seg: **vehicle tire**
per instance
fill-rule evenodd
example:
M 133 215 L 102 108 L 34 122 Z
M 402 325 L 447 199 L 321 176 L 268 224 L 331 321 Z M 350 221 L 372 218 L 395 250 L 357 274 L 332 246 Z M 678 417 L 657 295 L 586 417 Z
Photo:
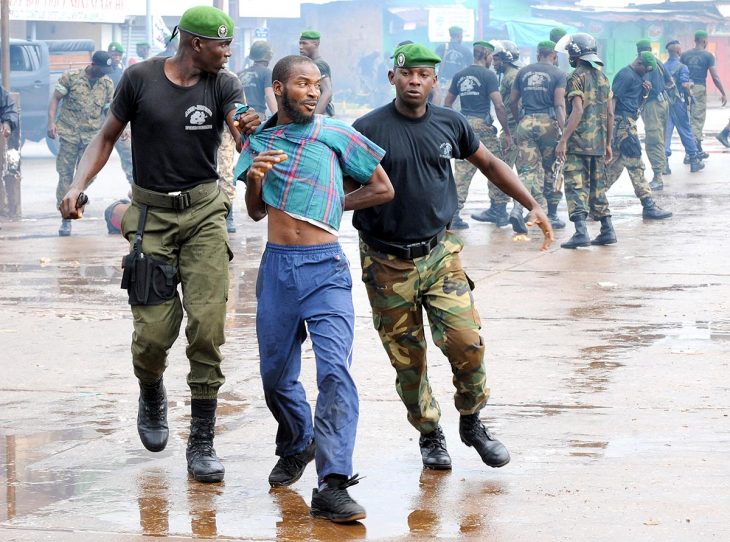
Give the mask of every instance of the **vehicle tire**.
M 46 137 L 45 140 L 48 148 L 54 156 L 57 156 L 59 151 L 59 140 Z

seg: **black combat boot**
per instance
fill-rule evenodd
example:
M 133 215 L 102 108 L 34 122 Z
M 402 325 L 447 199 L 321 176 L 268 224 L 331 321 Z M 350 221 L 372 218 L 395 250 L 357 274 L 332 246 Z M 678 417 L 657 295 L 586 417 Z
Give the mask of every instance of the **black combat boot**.
M 709 158 L 709 154 L 705 151 L 703 149 L 700 141 L 697 141 L 697 145 L 698 153 L 699 157 L 704 160 Z
M 196 481 L 210 483 L 223 481 L 225 469 L 219 460 L 213 447 L 215 422 L 216 418 L 192 417 L 189 437 L 186 452 L 188 471 Z
M 62 219 L 62 221 L 58 231 L 58 235 L 61 236 L 69 236 L 71 235 L 72 227 L 71 219 Z
M 485 464 L 493 468 L 501 467 L 509 463 L 510 459 L 509 453 L 504 445 L 493 437 L 489 431 L 482 423 L 476 413 L 471 415 L 462 415 L 460 418 L 459 431 L 462 442 L 470 447 L 474 447 Z
M 697 155 L 690 158 L 690 172 L 693 173 L 698 172 L 705 168 L 705 165 L 703 161 Z
M 167 418 L 167 402 L 166 391 L 161 377 L 156 383 L 149 385 L 139 382 L 140 390 L 137 423 L 138 433 L 145 448 L 150 451 L 157 452 L 164 450 L 168 440 L 169 432 Z
M 603 217 L 600 219 L 601 223 L 601 228 L 598 236 L 590 242 L 593 245 L 602 245 L 615 244 L 617 240 L 610 216 L 606 217 Z
M 668 218 L 672 216 L 672 212 L 664 210 L 657 206 L 655 202 L 651 196 L 646 196 L 640 200 L 643 207 L 643 211 L 642 215 L 644 219 L 648 219 L 655 220 L 664 219 Z
M 650 188 L 654 191 L 659 191 L 663 190 L 664 186 L 662 175 L 658 175 L 656 172 L 649 184 Z
M 683 164 L 687 165 L 690 164 L 691 160 L 691 158 L 689 154 L 685 154 L 683 161 Z
M 728 148 L 730 148 L 730 140 L 728 140 L 728 136 L 730 135 L 730 130 L 726 127 L 716 136 L 717 140 L 721 142 L 722 145 Z
M 671 175 L 672 173 L 672 171 L 669 165 L 668 161 L 668 157 L 666 158 L 665 159 L 665 164 L 662 173 L 664 175 Z
M 269 483 L 272 487 L 288 486 L 294 483 L 300 479 L 307 465 L 314 459 L 316 447 L 314 441 L 312 441 L 302 452 L 288 456 L 280 457 L 270 474 L 268 479 Z
M 493 223 L 496 219 L 495 210 L 495 204 L 492 199 L 490 202 L 490 207 L 478 213 L 474 213 L 470 216 L 475 220 L 483 222 L 489 222 Z
M 570 239 L 566 242 L 561 244 L 561 248 L 572 249 L 580 247 L 588 247 L 592 243 L 588 234 L 585 219 L 574 220 L 574 225 L 576 231 Z
M 327 488 L 321 489 L 313 489 L 310 513 L 313 517 L 328 519 L 336 523 L 348 523 L 366 518 L 366 510 L 350 497 L 347 488 L 359 483 L 360 478 L 356 474 L 349 479 L 345 476 L 331 475 L 326 477 Z
M 494 224 L 498 227 L 504 227 L 510 224 L 509 215 L 506 209 L 506 204 L 499 204 L 494 206 L 495 210 L 494 212 L 495 216 Z
M 419 444 L 422 457 L 423 467 L 438 470 L 449 470 L 452 468 L 451 459 L 447 451 L 445 438 L 440 425 L 435 430 L 430 433 L 421 435 L 419 439 Z
M 509 215 L 509 221 L 512 226 L 514 232 L 518 234 L 528 234 L 528 229 L 525 223 L 523 215 L 523 208 L 520 204 L 515 202 L 511 211 Z
M 449 230 L 460 230 L 469 228 L 469 224 L 462 220 L 458 211 L 457 211 L 452 218 Z
M 236 233 L 236 227 L 234 222 L 233 211 L 233 207 L 226 216 L 226 228 L 228 233 Z
M 563 229 L 567 226 L 564 221 L 560 220 L 557 214 L 557 210 L 558 204 L 556 203 L 548 203 L 548 217 L 551 223 L 553 229 Z

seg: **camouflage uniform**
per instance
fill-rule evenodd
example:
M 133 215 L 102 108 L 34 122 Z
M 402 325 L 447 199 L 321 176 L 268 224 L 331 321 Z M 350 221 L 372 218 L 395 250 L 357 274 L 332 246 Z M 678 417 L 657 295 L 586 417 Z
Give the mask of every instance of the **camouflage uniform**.
M 706 118 L 707 98 L 707 90 L 706 85 L 695 83 L 692 88 L 693 99 L 690 111 L 691 123 L 692 131 L 696 141 L 701 144 L 703 137 L 703 130 Z
M 124 139 L 120 137 L 115 144 L 115 148 L 121 160 L 121 166 L 130 185 L 133 184 L 133 168 L 131 144 L 131 138 L 128 132 Z
M 492 124 L 488 124 L 484 119 L 472 116 L 468 116 L 467 121 L 487 149 L 498 158 L 502 159 L 502 148 L 499 140 L 497 136 L 497 129 Z M 454 170 L 458 201 L 457 213 L 463 209 L 472 179 L 476 171 L 476 167 L 466 160 L 456 160 Z M 490 200 L 494 203 L 499 204 L 507 204 L 511 199 L 505 194 L 495 185 L 490 181 L 488 181 L 488 187 Z
M 227 195 L 231 202 L 235 202 L 235 181 L 233 177 L 235 162 L 236 148 L 235 141 L 229 130 L 225 129 L 222 131 L 221 144 L 218 150 L 217 159 L 217 166 L 219 178 L 219 185 L 222 191 Z
M 557 120 L 546 113 L 525 115 L 519 122 L 516 134 L 518 152 L 517 167 L 519 177 L 537 201 L 542 207 L 546 207 L 546 196 L 549 204 L 558 205 L 562 198 L 562 192 L 554 190 L 553 181 L 551 177 L 552 167 L 556 160 L 555 150 L 561 135 Z
M 438 425 L 441 412 L 439 405 L 432 393 L 427 374 L 427 362 L 422 307 L 426 310 L 434 342 L 450 361 L 456 391 L 454 397 L 456 409 L 463 415 L 477 413 L 486 403 L 489 396 L 483 359 L 485 346 L 479 332 L 481 325 L 471 292 L 473 284 L 462 269 L 459 254 L 463 247 L 462 241 L 455 235 L 447 232 L 445 237 L 428 255 L 410 260 L 403 259 L 374 250 L 361 240 L 360 247 L 362 274 L 372 308 L 374 325 L 396 372 L 396 389 L 406 407 L 410 423 L 423 434 L 433 432 Z
M 60 78 L 55 88 L 63 97 L 57 121 L 57 134 L 60 139 L 59 152 L 56 162 L 56 167 L 59 177 L 56 193 L 57 203 L 59 206 L 71 184 L 77 165 L 87 146 L 100 129 L 104 120 L 106 111 L 113 97 L 113 81 L 107 76 L 102 76 L 92 85 L 86 74 L 85 68 L 67 70 Z
M 16 102 L 5 89 L 0 86 L 0 123 L 8 123 L 11 130 L 9 138 L 0 135 L 0 150 L 3 154 L 0 158 L 0 163 L 3 167 L 0 180 L 0 216 L 8 216 L 12 218 L 21 218 L 21 195 L 20 184 L 21 180 L 20 167 L 20 127 L 19 116 Z M 13 151 L 16 160 L 9 159 L 8 151 Z
M 639 143 L 636 121 L 632 118 L 627 116 L 617 115 L 615 119 L 612 145 L 613 155 L 613 160 L 607 168 L 606 191 L 618 180 L 625 167 L 627 169 L 636 195 L 640 199 L 651 196 L 652 192 L 645 177 L 645 172 L 643 160 L 641 156 L 635 157 L 626 156 L 621 150 L 621 142 L 628 137 L 633 136 Z
M 511 105 L 511 92 L 514 81 L 519 70 L 509 63 L 504 63 L 504 72 L 501 79 L 499 91 L 501 95 L 507 114 L 509 130 L 512 135 L 516 134 L 517 128 L 517 123 L 512 114 Z M 503 151 L 503 161 L 511 168 L 515 165 L 518 154 L 518 147 L 514 145 L 506 152 Z M 501 148 L 504 149 L 507 143 L 505 130 L 500 131 L 500 140 Z
M 578 126 L 567 142 L 567 153 L 563 171 L 566 197 L 570 221 L 586 220 L 589 210 L 598 218 L 611 216 L 606 195 L 606 173 L 604 161 L 606 146 L 608 115 L 608 102 L 612 97 L 610 84 L 606 76 L 599 70 L 590 66 L 587 62 L 581 61 L 577 68 L 570 74 L 566 89 L 567 115 L 572 112 L 572 98 L 579 95 L 583 101 L 584 113 Z

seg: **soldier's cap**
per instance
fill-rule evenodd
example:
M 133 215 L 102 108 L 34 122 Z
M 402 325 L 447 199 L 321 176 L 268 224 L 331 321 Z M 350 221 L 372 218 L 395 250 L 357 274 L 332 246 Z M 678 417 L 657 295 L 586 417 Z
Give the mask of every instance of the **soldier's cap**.
M 93 53 L 91 64 L 99 68 L 102 73 L 106 74 L 111 73 L 112 69 L 112 59 L 110 54 L 106 51 L 97 51 Z
M 477 41 L 476 40 L 473 44 L 474 47 L 482 47 L 487 49 L 493 52 L 495 51 L 495 45 L 487 41 L 481 40 Z
M 122 45 L 118 42 L 111 42 L 108 47 L 107 51 L 122 54 L 124 54 L 125 51 Z
M 545 40 L 540 42 L 539 42 L 537 46 L 538 50 L 542 51 L 545 50 L 554 51 L 555 49 L 556 44 L 554 41 L 550 40 Z
M 299 40 L 320 40 L 321 36 L 320 32 L 319 32 L 315 30 L 306 30 L 301 32 Z
M 665 48 L 666 49 L 668 50 L 670 46 L 678 44 L 680 44 L 680 42 L 678 40 L 674 39 L 666 43 Z
M 461 27 L 457 26 L 451 26 L 448 30 L 449 34 L 452 36 L 454 35 L 463 34 L 463 30 Z
M 639 53 L 639 58 L 642 64 L 651 70 L 657 69 L 657 64 L 656 59 L 652 53 L 647 51 L 642 51 L 644 52 Z
M 642 39 L 636 42 L 637 53 L 639 53 L 643 51 L 651 51 L 652 47 L 651 45 L 651 41 L 647 39 Z
M 434 68 L 436 64 L 441 63 L 441 58 L 428 48 L 420 44 L 412 43 L 397 48 L 394 52 L 394 67 L 399 68 L 427 67 Z
M 549 37 L 550 41 L 557 43 L 563 36 L 567 34 L 567 32 L 564 28 L 560 27 L 556 27 L 552 29 L 551 29 Z
M 695 40 L 700 39 L 704 39 L 708 38 L 708 32 L 704 30 L 699 30 L 695 32 L 694 36 Z
M 249 54 L 249 58 L 254 61 L 271 60 L 273 53 L 272 49 L 270 45 L 267 41 L 263 40 L 259 40 L 252 43 Z
M 233 38 L 234 30 L 234 23 L 230 16 L 221 10 L 211 6 L 195 6 L 185 11 L 182 16 L 178 24 L 173 30 L 170 41 L 176 36 L 179 30 L 201 38 L 213 40 L 228 40 Z
M 143 41 L 139 42 L 137 42 L 136 45 L 138 47 L 148 47 L 149 49 L 150 45 L 149 42 Z

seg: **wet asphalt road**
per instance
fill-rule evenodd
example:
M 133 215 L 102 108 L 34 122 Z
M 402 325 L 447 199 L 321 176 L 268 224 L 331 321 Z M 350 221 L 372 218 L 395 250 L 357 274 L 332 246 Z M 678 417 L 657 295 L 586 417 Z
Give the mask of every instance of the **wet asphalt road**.
M 54 211 L 55 165 L 39 144 L 28 146 L 24 160 L 24 221 L 0 221 L 0 342 L 2 350 L 0 389 L 0 540 L 135 541 L 151 537 L 259 540 L 612 540 L 728 540 L 730 500 L 730 372 L 730 241 L 724 219 L 730 198 L 727 176 L 730 158 L 712 138 L 705 145 L 712 155 L 704 172 L 690 176 L 679 151 L 670 160 L 674 172 L 657 201 L 675 212 L 675 218 L 656 223 L 641 220 L 641 209 L 626 176 L 609 193 L 619 244 L 567 252 L 558 245 L 573 232 L 564 229 L 549 252 L 540 254 L 537 231 L 529 242 L 513 242 L 510 230 L 471 221 L 465 233 L 464 266 L 477 285 L 475 296 L 483 321 L 492 398 L 481 417 L 512 452 L 512 463 L 501 469 L 487 469 L 459 440 L 448 363 L 431 344 L 430 373 L 454 465 L 453 472 L 422 471 L 417 439 L 393 388 L 394 376 L 372 324 L 360 273 L 354 229 L 347 223 L 341 237 L 352 266 L 357 324 L 353 372 L 361 394 L 361 414 L 355 460 L 356 470 L 367 478 L 350 493 L 367 508 L 368 518 L 359 525 L 338 526 L 308 517 L 308 504 L 316 479 L 313 464 L 291 489 L 270 491 L 266 479 L 274 461 L 274 425 L 260 390 L 254 323 L 254 284 L 266 230 L 244 217 L 238 196 L 238 232 L 234 235 L 224 368 L 227 380 L 221 396 L 216 447 L 227 468 L 224 484 L 204 485 L 188 480 L 184 457 L 189 408 L 183 336 L 172 350 L 166 380 L 170 402 L 171 439 L 165 452 L 154 454 L 142 449 L 135 428 L 137 391 L 130 364 L 131 317 L 120 282 L 119 263 L 127 248 L 121 237 L 106 235 L 102 209 L 127 189 L 115 157 L 90 190 L 91 205 L 71 238 L 57 238 L 58 217 Z M 487 198 L 484 180 L 475 180 L 466 211 L 483 209 Z M 311 400 L 315 398 L 312 350 L 306 347 L 303 378 Z

